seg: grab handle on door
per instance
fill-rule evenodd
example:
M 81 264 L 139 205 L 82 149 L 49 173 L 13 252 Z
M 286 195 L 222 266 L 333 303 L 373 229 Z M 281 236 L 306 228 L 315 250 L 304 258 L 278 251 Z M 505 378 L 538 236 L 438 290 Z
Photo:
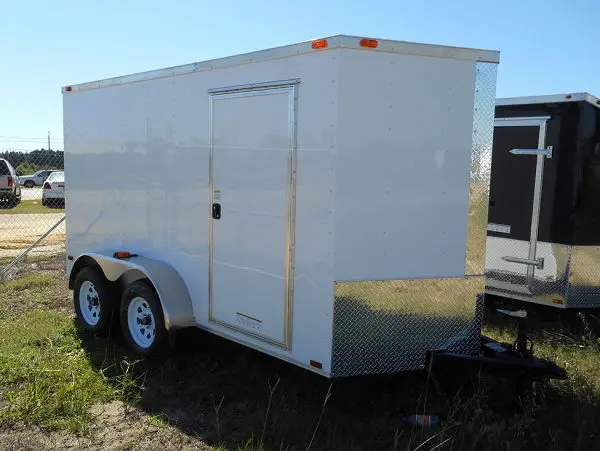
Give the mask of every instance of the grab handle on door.
M 213 203 L 212 206 L 212 218 L 216 220 L 222 219 L 221 218 L 221 205 L 218 203 Z
M 524 258 L 505 256 L 501 259 L 508 262 L 523 264 L 537 267 L 537 269 L 541 269 L 540 270 L 544 268 L 544 260 L 545 259 L 541 258 L 534 260 Z

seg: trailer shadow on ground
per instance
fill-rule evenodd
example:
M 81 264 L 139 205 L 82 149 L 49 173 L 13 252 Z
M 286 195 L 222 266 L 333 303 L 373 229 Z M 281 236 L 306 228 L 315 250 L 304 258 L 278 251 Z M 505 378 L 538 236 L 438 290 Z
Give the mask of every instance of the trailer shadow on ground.
M 430 375 L 418 372 L 329 380 L 293 365 L 196 329 L 179 332 L 173 353 L 163 361 L 138 360 L 128 352 L 119 337 L 110 341 L 86 337 L 84 343 L 89 360 L 106 374 L 114 376 L 133 375 L 133 383 L 128 398 L 130 403 L 210 445 L 231 448 L 295 449 L 300 448 L 327 449 L 414 449 L 429 439 L 425 448 L 498 448 L 523 449 L 592 448 L 598 438 L 594 425 L 600 423 L 600 396 L 589 388 L 574 387 L 575 382 L 554 382 L 545 387 L 540 398 L 517 416 L 511 408 L 512 381 L 484 374 L 467 374 L 456 371 Z M 404 416 L 418 414 L 438 415 L 440 423 L 436 428 L 417 428 L 402 420 Z M 489 327 L 502 331 L 511 327 L 502 317 L 488 312 Z

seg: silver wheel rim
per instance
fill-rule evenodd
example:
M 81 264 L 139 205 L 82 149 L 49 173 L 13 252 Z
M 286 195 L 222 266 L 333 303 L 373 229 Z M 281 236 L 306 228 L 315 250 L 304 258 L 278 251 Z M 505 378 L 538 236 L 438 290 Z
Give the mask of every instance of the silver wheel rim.
M 141 297 L 135 297 L 130 302 L 128 308 L 128 327 L 133 341 L 139 346 L 143 348 L 148 348 L 153 344 L 155 337 L 155 319 L 148 301 Z
M 90 281 L 84 281 L 81 285 L 79 292 L 79 304 L 81 313 L 83 318 L 88 325 L 94 326 L 99 322 L 101 310 L 100 307 L 99 296 L 94 284 Z

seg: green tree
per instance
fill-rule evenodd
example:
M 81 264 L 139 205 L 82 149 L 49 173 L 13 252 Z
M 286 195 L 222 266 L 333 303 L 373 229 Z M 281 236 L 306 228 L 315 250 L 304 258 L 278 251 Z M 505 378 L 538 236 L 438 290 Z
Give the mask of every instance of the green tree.
M 41 170 L 40 169 L 39 165 L 29 162 L 23 162 L 16 167 L 16 171 L 20 174 L 25 175 L 32 174 L 39 170 Z

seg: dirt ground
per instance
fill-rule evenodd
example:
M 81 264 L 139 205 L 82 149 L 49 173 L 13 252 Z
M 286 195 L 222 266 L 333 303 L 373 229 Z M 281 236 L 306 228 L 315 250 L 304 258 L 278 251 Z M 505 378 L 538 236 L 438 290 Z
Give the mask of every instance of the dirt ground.
M 65 215 L 62 213 L 52 213 L 48 214 L 10 214 L 0 215 L 0 258 L 17 256 L 61 219 Z M 54 253 L 64 248 L 65 234 L 65 226 L 63 222 L 47 237 L 33 250 L 32 255 L 49 254 Z
M 94 423 L 91 427 L 91 432 L 89 436 L 79 437 L 63 432 L 48 432 L 34 426 L 18 425 L 8 430 L 0 430 L 0 446 L 2 450 L 10 451 L 71 450 L 97 450 L 114 451 L 138 449 L 142 450 L 169 450 L 173 449 L 185 451 L 214 449 L 199 440 L 184 434 L 175 427 L 163 423 L 160 419 L 150 416 L 140 409 L 116 401 L 108 404 L 100 404 L 93 407 L 92 412 Z

